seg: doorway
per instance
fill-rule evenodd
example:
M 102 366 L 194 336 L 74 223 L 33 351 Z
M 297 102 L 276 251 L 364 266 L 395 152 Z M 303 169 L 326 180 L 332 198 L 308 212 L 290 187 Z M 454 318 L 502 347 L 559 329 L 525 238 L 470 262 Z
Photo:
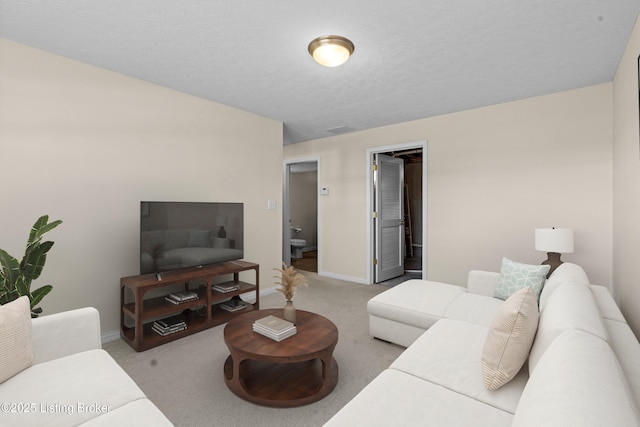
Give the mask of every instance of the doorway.
M 367 154 L 369 169 L 368 209 L 367 214 L 369 221 L 369 256 L 368 283 L 379 283 L 392 286 L 412 278 L 427 278 L 426 230 L 426 196 L 427 184 L 426 161 L 426 141 L 418 142 L 370 149 Z M 382 188 L 386 194 L 381 194 Z
M 319 215 L 318 204 L 318 181 L 319 159 L 304 159 L 285 162 L 284 180 L 283 239 L 283 260 L 287 265 L 291 265 L 300 270 L 318 272 L 319 258 L 319 244 L 318 219 Z

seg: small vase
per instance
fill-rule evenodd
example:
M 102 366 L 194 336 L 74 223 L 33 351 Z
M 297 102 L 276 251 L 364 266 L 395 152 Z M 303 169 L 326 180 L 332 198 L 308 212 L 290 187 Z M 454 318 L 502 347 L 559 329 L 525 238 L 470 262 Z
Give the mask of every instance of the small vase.
M 284 319 L 295 324 L 296 318 L 296 310 L 291 300 L 288 300 L 285 305 L 284 308 Z

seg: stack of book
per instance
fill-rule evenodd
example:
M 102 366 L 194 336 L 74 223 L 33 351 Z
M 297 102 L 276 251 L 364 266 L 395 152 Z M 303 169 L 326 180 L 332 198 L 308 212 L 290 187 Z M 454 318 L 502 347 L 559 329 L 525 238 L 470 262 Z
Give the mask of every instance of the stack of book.
M 248 305 L 243 301 L 240 299 L 234 298 L 232 299 L 224 302 L 220 304 L 220 307 L 225 310 L 231 312 L 237 311 L 243 309 Z
M 198 299 L 197 293 L 192 291 L 183 291 L 179 292 L 172 293 L 166 296 L 165 299 L 170 302 L 174 304 L 180 304 Z
M 296 334 L 297 332 L 296 326 L 290 322 L 272 315 L 256 320 L 253 325 L 253 331 L 279 342 L 287 338 Z
M 226 293 L 241 289 L 239 284 L 229 283 L 224 283 L 222 284 L 216 284 L 212 286 L 212 290 L 213 289 L 218 292 L 225 293 Z
M 152 326 L 152 330 L 162 336 L 164 336 L 184 330 L 188 327 L 187 326 L 184 315 L 177 315 L 155 321 Z

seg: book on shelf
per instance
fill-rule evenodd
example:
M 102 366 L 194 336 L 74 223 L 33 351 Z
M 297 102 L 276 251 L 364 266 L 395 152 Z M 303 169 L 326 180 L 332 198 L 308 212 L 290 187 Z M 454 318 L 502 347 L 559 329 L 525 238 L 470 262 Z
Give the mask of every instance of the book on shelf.
M 191 301 L 198 300 L 198 294 L 193 291 L 181 291 L 179 292 L 175 292 L 170 294 L 165 297 L 166 300 L 174 304 L 179 304 Z
M 154 323 L 153 327 L 152 325 L 152 330 L 158 334 L 162 336 L 166 336 L 187 329 L 186 325 L 182 326 L 183 327 L 163 328 L 160 327 Z
M 186 317 L 182 314 L 178 314 L 180 315 L 176 315 L 161 319 L 155 321 L 153 325 L 157 325 L 161 328 L 168 328 L 184 326 L 186 327 Z
M 243 301 L 238 299 L 231 299 L 220 304 L 221 308 L 227 311 L 232 312 L 244 309 L 247 305 L 248 304 Z
M 176 332 L 181 331 L 188 328 L 186 324 L 182 325 L 171 326 L 167 328 L 161 326 L 156 323 L 155 322 L 151 328 L 153 329 L 157 332 Z
M 225 293 L 232 292 L 240 289 L 240 285 L 238 284 L 230 284 L 226 283 L 228 284 L 216 284 L 211 288 L 218 292 Z
M 281 341 L 296 334 L 297 330 L 296 326 L 292 323 L 283 319 L 270 315 L 255 321 L 253 325 L 253 331 L 259 333 L 276 341 Z
M 154 321 L 152 328 L 153 331 L 162 336 L 164 336 L 181 331 L 187 329 L 186 318 L 184 315 L 180 314 L 165 318 Z
M 197 297 L 192 299 L 184 300 L 177 300 L 168 295 L 168 296 L 165 297 L 165 300 L 172 303 L 173 304 L 178 305 L 183 304 L 188 302 L 197 300 L 198 299 Z

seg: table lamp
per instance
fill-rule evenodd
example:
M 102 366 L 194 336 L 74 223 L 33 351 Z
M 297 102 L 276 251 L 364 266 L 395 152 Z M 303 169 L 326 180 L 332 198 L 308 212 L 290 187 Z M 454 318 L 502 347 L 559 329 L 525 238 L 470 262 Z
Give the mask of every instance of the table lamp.
M 573 230 L 566 228 L 541 228 L 535 229 L 535 250 L 547 252 L 548 258 L 541 265 L 550 265 L 550 270 L 547 276 L 547 279 L 557 267 L 563 263 L 560 259 L 562 253 L 573 253 L 574 249 Z

